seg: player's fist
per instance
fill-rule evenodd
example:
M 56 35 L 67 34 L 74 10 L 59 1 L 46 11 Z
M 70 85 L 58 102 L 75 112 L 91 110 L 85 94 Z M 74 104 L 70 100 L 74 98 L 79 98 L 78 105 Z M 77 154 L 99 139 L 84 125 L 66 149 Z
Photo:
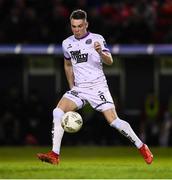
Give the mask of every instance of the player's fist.
M 101 44 L 98 42 L 94 42 L 94 48 L 100 55 L 102 52 Z

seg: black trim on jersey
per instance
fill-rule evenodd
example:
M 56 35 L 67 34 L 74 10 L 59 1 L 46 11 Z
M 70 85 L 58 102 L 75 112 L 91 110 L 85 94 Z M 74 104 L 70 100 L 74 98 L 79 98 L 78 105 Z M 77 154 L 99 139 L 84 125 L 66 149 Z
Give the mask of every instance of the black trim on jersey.
M 86 100 L 81 99 L 82 103 L 83 103 L 82 108 L 86 105 L 87 101 L 86 103 Z
M 107 103 L 114 104 L 114 103 L 107 101 L 104 102 L 96 106 L 94 109 L 96 109 L 102 105 L 106 104 Z
M 108 50 L 106 49 L 101 50 L 104 52 L 109 52 L 110 54 L 109 48 Z
M 66 58 L 64 55 L 64 59 L 67 60 L 71 60 L 70 56 L 69 58 Z

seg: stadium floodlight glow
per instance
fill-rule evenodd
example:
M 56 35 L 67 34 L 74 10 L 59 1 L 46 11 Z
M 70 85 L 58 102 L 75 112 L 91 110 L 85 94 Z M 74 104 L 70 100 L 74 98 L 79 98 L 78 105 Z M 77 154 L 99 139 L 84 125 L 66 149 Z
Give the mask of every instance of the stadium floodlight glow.
M 143 55 L 162 55 L 167 54 L 171 55 L 172 53 L 172 44 L 146 44 L 140 44 L 134 45 L 136 44 L 124 45 L 117 44 L 115 45 L 110 45 L 109 48 L 112 54 L 117 55 L 138 55 L 136 54 Z M 27 44 L 29 45 L 21 44 L 8 45 L 6 43 L 5 45 L 1 44 L 0 47 L 0 54 L 30 54 L 50 55 L 62 55 L 63 53 L 61 45 L 51 44 Z

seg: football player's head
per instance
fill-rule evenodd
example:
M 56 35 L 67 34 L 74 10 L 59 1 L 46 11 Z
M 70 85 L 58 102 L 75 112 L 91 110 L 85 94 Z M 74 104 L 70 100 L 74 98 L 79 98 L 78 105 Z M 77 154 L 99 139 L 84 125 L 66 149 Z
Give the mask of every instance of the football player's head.
M 73 11 L 70 16 L 71 29 L 75 37 L 76 38 L 80 39 L 81 38 L 87 33 L 88 24 L 87 19 L 87 13 L 84 11 L 80 9 Z

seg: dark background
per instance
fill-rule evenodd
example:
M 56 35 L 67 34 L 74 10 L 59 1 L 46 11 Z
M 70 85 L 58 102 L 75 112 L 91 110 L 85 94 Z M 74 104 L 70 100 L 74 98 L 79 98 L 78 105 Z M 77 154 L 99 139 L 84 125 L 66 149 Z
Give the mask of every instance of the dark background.
M 120 44 L 168 44 L 172 43 L 172 2 L 169 0 L 151 0 L 131 1 L 127 0 L 121 1 L 102 1 L 80 0 L 76 1 L 62 0 L 52 0 L 48 1 L 36 0 L 0 0 L 0 45 L 4 44 L 8 45 L 15 44 L 49 44 L 53 43 L 61 45 L 63 39 L 71 34 L 69 24 L 69 15 L 74 9 L 81 8 L 88 12 L 89 30 L 103 35 L 109 45 Z M 52 111 L 55 107 L 59 99 L 68 88 L 63 69 L 63 59 L 62 54 L 48 56 L 34 55 L 7 55 L 0 55 L 0 145 L 47 145 L 51 144 Z M 117 62 L 112 68 L 105 65 L 106 74 L 110 90 L 114 99 L 119 116 L 129 122 L 141 139 L 152 145 L 159 146 L 168 146 L 172 145 L 170 138 L 171 133 L 172 115 L 172 105 L 171 101 L 172 83 L 172 59 L 168 54 L 163 56 L 147 55 L 124 55 L 114 56 Z M 127 145 L 130 143 L 117 132 L 109 126 L 101 114 L 90 109 L 90 106 L 79 111 L 83 117 L 84 121 L 84 125 L 80 132 L 76 134 L 65 134 L 63 141 L 65 145 L 85 144 L 108 145 Z M 152 117 L 148 112 L 149 110 L 154 113 Z M 149 102 L 145 105 L 147 98 Z M 110 74 L 108 68 L 111 68 Z

